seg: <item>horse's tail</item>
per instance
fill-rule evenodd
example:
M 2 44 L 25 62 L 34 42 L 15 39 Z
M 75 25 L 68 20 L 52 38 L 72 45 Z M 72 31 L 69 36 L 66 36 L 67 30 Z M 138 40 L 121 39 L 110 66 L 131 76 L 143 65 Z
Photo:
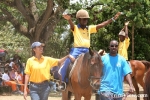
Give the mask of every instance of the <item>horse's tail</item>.
M 150 69 L 149 69 L 146 74 L 145 77 L 145 81 L 144 92 L 147 96 L 147 98 L 146 96 L 144 100 L 150 100 Z
M 150 67 L 150 62 L 145 60 L 142 60 L 144 61 L 140 61 L 146 66 L 146 70 L 148 70 Z

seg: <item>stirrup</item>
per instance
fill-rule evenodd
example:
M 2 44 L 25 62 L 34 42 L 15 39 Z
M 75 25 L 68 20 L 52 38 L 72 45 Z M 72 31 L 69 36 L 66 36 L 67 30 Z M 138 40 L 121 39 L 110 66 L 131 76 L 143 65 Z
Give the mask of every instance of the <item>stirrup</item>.
M 58 85 L 58 90 L 65 91 L 66 87 L 66 83 L 62 81 L 61 85 L 59 87 Z

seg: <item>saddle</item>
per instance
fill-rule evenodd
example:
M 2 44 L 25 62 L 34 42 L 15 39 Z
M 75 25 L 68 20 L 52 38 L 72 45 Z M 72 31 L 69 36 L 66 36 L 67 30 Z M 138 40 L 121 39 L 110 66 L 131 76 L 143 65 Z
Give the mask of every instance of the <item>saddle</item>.
M 81 54 L 76 58 L 74 62 L 71 62 L 69 66 L 68 65 L 67 73 L 65 77 L 65 81 L 67 78 L 69 81 L 70 76 L 71 78 L 72 72 L 73 71 L 75 66 L 76 66 L 77 63 L 79 58 L 81 57 L 79 56 L 84 56 L 84 53 Z

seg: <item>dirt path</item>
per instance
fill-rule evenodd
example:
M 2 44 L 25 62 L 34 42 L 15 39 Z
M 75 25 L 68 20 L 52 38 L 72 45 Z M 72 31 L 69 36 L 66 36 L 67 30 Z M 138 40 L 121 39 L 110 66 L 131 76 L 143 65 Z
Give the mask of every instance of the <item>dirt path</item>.
M 23 97 L 24 96 L 0 96 L 0 100 L 24 100 Z M 61 100 L 61 97 L 49 97 L 48 100 Z M 136 97 L 129 97 L 125 100 L 136 100 Z M 95 95 L 94 97 L 93 95 L 91 100 L 95 100 Z M 31 100 L 29 96 L 28 95 L 27 100 Z M 144 100 L 142 98 L 139 100 Z M 83 97 L 82 100 L 84 100 Z M 72 98 L 72 100 L 73 100 L 73 99 Z
M 17 97 L 16 95 L 11 95 L 11 96 L 2 96 L 0 95 L 0 100 L 24 100 L 23 96 L 19 95 Z M 61 100 L 61 95 L 58 96 L 58 95 L 57 96 L 55 95 L 55 97 L 51 95 L 49 96 L 48 100 Z M 130 97 L 127 97 L 127 99 L 126 100 L 136 100 L 136 95 L 130 95 Z M 125 91 L 128 91 L 128 88 L 129 86 L 127 84 L 124 84 L 124 89 Z M 95 100 L 95 96 L 94 95 L 92 97 L 91 100 Z M 27 97 L 27 100 L 31 100 L 29 96 Z M 140 87 L 140 91 L 143 91 L 142 87 Z M 143 100 L 143 98 L 141 97 L 140 100 Z M 72 97 L 72 100 L 73 100 L 73 97 Z M 82 100 L 84 100 L 83 97 Z M 141 95 L 141 96 L 143 96 Z

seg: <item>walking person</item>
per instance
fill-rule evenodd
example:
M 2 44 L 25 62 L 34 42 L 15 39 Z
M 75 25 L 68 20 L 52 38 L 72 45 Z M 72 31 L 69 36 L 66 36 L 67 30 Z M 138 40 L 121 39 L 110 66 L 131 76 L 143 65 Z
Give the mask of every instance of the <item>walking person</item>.
M 105 54 L 107 55 L 102 56 L 103 68 L 102 73 L 103 71 L 103 74 L 101 78 L 101 82 L 99 83 L 101 83 L 100 88 L 98 92 L 100 95 L 100 99 L 98 100 L 122 100 L 123 94 L 123 86 L 124 76 L 127 81 L 129 85 L 129 93 L 133 93 L 134 92 L 134 88 L 132 82 L 130 74 L 131 72 L 131 67 L 130 69 L 129 65 L 124 57 L 120 56 L 117 52 L 118 52 L 118 42 L 116 40 L 112 40 L 109 45 L 110 53 Z
M 119 17 L 121 13 L 119 12 L 113 17 L 108 20 L 96 25 L 91 25 L 87 26 L 88 20 L 90 18 L 88 12 L 86 10 L 83 9 L 79 10 L 76 14 L 76 18 L 77 18 L 79 23 L 78 25 L 74 25 L 74 24 L 71 19 L 71 16 L 66 14 L 67 15 L 63 15 L 63 17 L 67 20 L 70 25 L 70 28 L 73 34 L 74 38 L 74 47 L 71 49 L 70 54 L 73 60 L 74 61 L 77 57 L 79 55 L 82 53 L 85 53 L 89 51 L 90 43 L 90 34 L 95 33 L 101 28 L 107 25 L 113 21 L 114 21 Z M 66 80 L 65 78 L 67 71 L 67 69 L 69 65 L 71 62 L 71 61 L 68 57 L 65 62 L 63 67 L 61 69 L 60 73 L 62 77 L 62 79 L 61 90 L 65 90 L 66 84 L 66 82 L 68 82 L 67 78 Z
M 44 56 L 42 55 L 43 51 L 43 48 L 44 44 L 39 42 L 35 42 L 33 43 L 32 43 L 31 47 L 34 53 L 34 56 L 28 59 L 26 64 L 25 73 L 26 74 L 25 79 L 24 95 L 24 99 L 26 100 L 27 95 L 27 91 L 28 81 L 30 84 L 29 83 L 30 94 L 31 100 L 48 100 L 48 97 L 50 90 L 49 82 L 50 78 L 50 69 L 55 66 L 57 66 L 61 63 L 68 57 L 69 57 L 68 55 L 60 59 L 56 59 L 51 57 Z

